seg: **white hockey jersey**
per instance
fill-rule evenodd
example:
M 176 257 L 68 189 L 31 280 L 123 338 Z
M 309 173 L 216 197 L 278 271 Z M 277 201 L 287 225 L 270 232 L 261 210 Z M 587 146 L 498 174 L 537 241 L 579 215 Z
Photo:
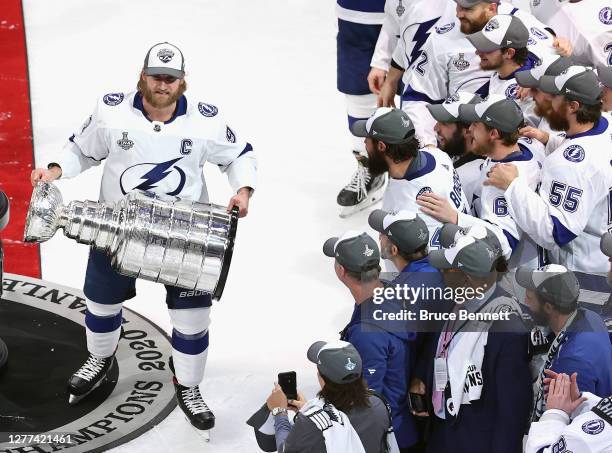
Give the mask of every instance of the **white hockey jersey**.
M 509 268 L 513 269 L 521 265 L 531 265 L 538 268 L 538 253 L 536 244 L 529 238 L 517 224 L 511 214 L 503 191 L 493 186 L 483 184 L 487 178 L 487 174 L 497 163 L 511 163 L 517 166 L 519 174 L 531 190 L 535 191 L 540 181 L 540 174 L 541 162 L 537 157 L 541 155 L 541 151 L 533 152 L 530 146 L 526 146 L 525 142 L 519 142 L 517 150 L 502 160 L 498 161 L 488 158 L 482 163 L 480 170 L 480 179 L 475 189 L 472 201 L 472 211 L 475 216 L 499 227 L 512 250 L 512 256 L 509 262 Z M 460 216 L 459 225 L 464 226 L 465 216 Z
M 598 123 L 589 131 L 565 138 L 559 147 L 544 159 L 541 176 L 539 195 L 527 187 L 524 179 L 519 177 L 506 190 L 505 195 L 510 213 L 521 229 L 545 249 L 551 262 L 563 265 L 571 270 L 589 273 L 607 272 L 609 268 L 608 258 L 600 251 L 599 242 L 603 233 L 612 229 L 612 117 L 604 113 Z
M 177 108 L 173 117 L 165 123 L 148 119 L 143 107 L 142 96 L 139 92 L 125 93 L 111 93 L 99 98 L 93 113 L 75 134 L 69 139 L 56 162 L 62 167 L 62 177 L 70 178 L 93 166 L 105 161 L 100 194 L 100 201 L 115 202 L 131 191 L 139 189 L 208 203 L 208 196 L 202 168 L 206 162 L 211 162 L 227 173 L 232 188 L 250 187 L 254 189 L 256 184 L 256 157 L 250 144 L 238 138 L 236 133 L 225 123 L 216 106 L 191 100 L 183 95 L 177 102 Z
M 481 184 L 480 177 L 480 168 L 484 161 L 484 160 L 480 158 L 475 159 L 457 166 L 457 162 L 455 162 L 455 169 L 459 177 L 463 191 L 469 204 L 471 204 L 472 199 L 477 187 Z
M 591 0 L 572 3 L 567 0 L 548 1 L 544 0 L 531 0 L 531 11 L 536 18 L 550 26 L 558 35 L 569 39 L 573 46 L 572 58 L 576 64 L 588 66 L 612 66 L 612 5 L 609 0 Z
M 430 147 L 421 150 L 402 179 L 390 178 L 384 193 L 382 210 L 395 211 L 406 210 L 418 213 L 423 219 L 427 225 L 429 233 L 431 250 L 441 248 L 439 241 L 439 231 L 442 225 L 439 221 L 423 213 L 416 201 L 417 197 L 424 193 L 431 192 L 445 196 L 451 204 L 460 212 L 468 212 L 468 204 L 462 189 L 459 177 L 453 167 L 450 157 L 439 149 Z

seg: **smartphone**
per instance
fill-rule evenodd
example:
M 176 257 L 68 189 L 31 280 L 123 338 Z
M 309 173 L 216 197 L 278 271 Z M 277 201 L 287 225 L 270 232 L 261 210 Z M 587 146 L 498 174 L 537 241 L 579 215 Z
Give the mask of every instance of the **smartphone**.
M 411 410 L 418 413 L 421 412 L 426 412 L 427 410 L 424 397 L 420 394 L 413 393 L 409 393 L 409 405 Z
M 278 374 L 278 383 L 281 387 L 287 398 L 291 400 L 297 400 L 297 394 L 296 371 L 291 371 L 289 372 L 282 372 Z

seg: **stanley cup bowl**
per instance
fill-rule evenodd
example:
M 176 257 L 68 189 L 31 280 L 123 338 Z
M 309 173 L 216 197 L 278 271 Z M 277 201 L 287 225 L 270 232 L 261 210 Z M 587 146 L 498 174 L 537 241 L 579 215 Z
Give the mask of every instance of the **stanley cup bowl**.
M 38 182 L 34 188 L 31 198 L 26 220 L 24 236 L 24 242 L 42 242 L 46 241 L 52 237 L 61 225 L 61 216 L 63 209 L 63 201 L 62 196 L 58 188 L 52 184 L 45 182 Z

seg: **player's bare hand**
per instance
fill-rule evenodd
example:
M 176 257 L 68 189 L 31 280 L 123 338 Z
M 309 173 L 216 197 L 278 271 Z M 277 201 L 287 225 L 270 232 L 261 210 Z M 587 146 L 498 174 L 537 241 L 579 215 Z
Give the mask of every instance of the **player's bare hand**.
M 457 223 L 458 219 L 457 211 L 452 207 L 446 198 L 432 192 L 427 192 L 417 197 L 416 203 L 421 206 L 420 210 L 424 213 L 434 218 L 443 223 Z
M 548 143 L 549 138 L 549 134 L 545 132 L 531 126 L 527 126 L 520 129 L 519 132 L 520 135 L 523 136 L 538 140 L 539 141 L 544 144 Z
M 531 96 L 531 89 L 526 87 L 519 87 L 517 95 L 520 100 L 524 100 Z
M 548 395 L 547 394 L 546 406 L 547 410 L 552 409 L 562 410 L 570 416 L 578 406 L 588 398 L 584 397 L 580 397 L 574 400 L 571 399 L 571 386 L 570 377 L 566 374 L 559 374 L 556 379 L 552 379 L 550 383 Z
M 244 187 L 239 190 L 237 194 L 232 197 L 229 202 L 227 208 L 228 214 L 232 210 L 234 206 L 238 207 L 239 211 L 239 218 L 245 217 L 248 213 L 249 201 L 251 192 L 251 188 Z
M 570 377 L 570 397 L 572 401 L 574 401 L 581 397 L 581 393 L 578 387 L 577 382 L 577 374 L 575 371 Z M 543 370 L 547 377 L 543 381 L 545 394 L 547 393 L 550 385 L 551 381 L 559 378 L 560 374 L 557 373 L 549 369 Z
M 386 77 L 387 72 L 383 70 L 378 68 L 372 67 L 368 75 L 367 79 L 370 91 L 375 94 L 379 95 L 383 85 Z
M 556 37 L 553 42 L 553 47 L 555 48 L 558 55 L 565 57 L 572 55 L 573 47 L 571 43 L 567 38 L 561 37 Z
M 388 78 L 383 84 L 378 97 L 377 103 L 378 107 L 395 107 L 395 97 L 397 90 L 397 84 L 391 82 Z
M 300 410 L 306 403 L 307 402 L 304 396 L 301 392 L 297 392 L 298 399 L 294 400 L 290 399 L 288 401 L 288 405 L 289 409 L 296 411 L 296 412 Z
M 31 176 L 30 178 L 32 186 L 34 186 L 40 181 L 47 182 L 51 182 L 57 179 L 61 176 L 62 172 L 61 168 L 57 167 L 52 167 L 51 169 L 47 169 L 39 168 L 35 169 L 31 172 Z
M 267 400 L 267 406 L 270 411 L 277 407 L 288 408 L 288 403 L 287 398 L 282 389 L 276 382 L 274 388 Z
M 518 176 L 518 170 L 516 166 L 512 164 L 502 163 L 504 164 L 497 164 L 487 173 L 488 179 L 484 181 L 484 185 L 490 185 L 495 187 L 501 190 L 505 191 L 510 185 Z

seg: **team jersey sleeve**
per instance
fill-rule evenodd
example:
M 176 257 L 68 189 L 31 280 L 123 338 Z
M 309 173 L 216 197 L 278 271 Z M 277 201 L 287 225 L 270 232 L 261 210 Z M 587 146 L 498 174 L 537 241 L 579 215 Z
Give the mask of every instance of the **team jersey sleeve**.
M 394 53 L 394 49 L 399 45 L 399 24 L 395 16 L 390 10 L 390 2 L 385 2 L 385 17 L 379 35 L 371 61 L 371 67 L 373 67 L 388 71 L 391 63 L 392 54 Z
M 55 162 L 60 165 L 62 172 L 62 178 L 68 178 L 73 177 L 92 167 L 100 164 L 108 155 L 108 148 L 105 138 L 104 129 L 100 120 L 99 108 L 97 105 L 93 113 L 89 116 L 81 126 L 68 140 Z
M 251 144 L 238 139 L 235 132 L 221 119 L 219 121 L 218 131 L 214 139 L 208 141 L 206 147 L 205 160 L 215 164 L 219 167 L 222 172 L 227 174 L 231 186 L 234 191 L 238 191 L 242 187 L 256 188 L 257 159 L 255 153 Z
M 580 168 L 575 168 L 571 161 L 565 161 L 566 166 L 555 165 L 543 173 L 539 195 L 530 188 L 523 177 L 516 178 L 507 189 L 505 195 L 511 215 L 524 232 L 531 237 L 539 245 L 547 249 L 552 249 L 556 246 L 562 247 L 577 237 L 584 229 L 597 202 L 597 193 L 604 193 L 604 189 L 598 187 L 597 179 Z M 560 150 L 555 152 L 564 152 Z
M 525 453 L 549 452 L 551 445 L 555 444 L 559 439 L 569 422 L 569 416 L 562 411 L 558 410 L 547 410 L 542 416 L 540 420 L 531 424 L 525 448 Z

